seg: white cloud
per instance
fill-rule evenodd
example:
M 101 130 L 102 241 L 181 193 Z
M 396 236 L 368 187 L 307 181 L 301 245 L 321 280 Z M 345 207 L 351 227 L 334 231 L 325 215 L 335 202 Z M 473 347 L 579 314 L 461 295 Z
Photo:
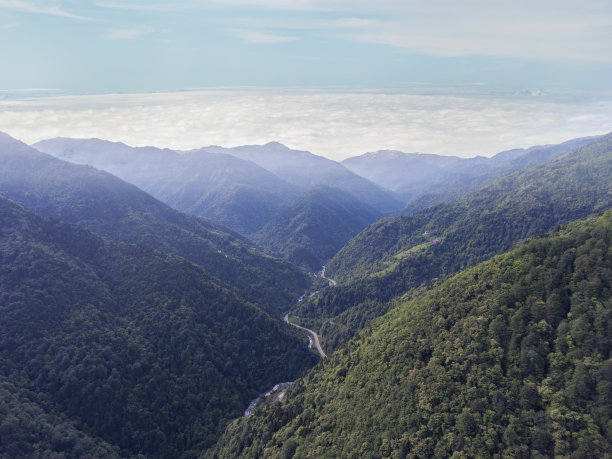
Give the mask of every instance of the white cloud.
M 0 0 L 0 9 L 4 9 L 23 13 L 40 14 L 64 17 L 73 19 L 86 20 L 90 20 L 87 18 L 72 14 L 55 5 L 48 5 L 48 2 L 31 1 L 21 0 Z
M 612 3 L 608 0 L 386 0 L 244 0 L 179 0 L 171 3 L 166 0 L 139 2 L 133 0 L 127 3 L 109 0 L 98 2 L 97 6 L 129 10 L 167 12 L 211 10 L 236 12 L 224 20 L 226 28 L 244 28 L 249 42 L 263 43 L 268 38 L 295 35 L 294 30 L 315 29 L 326 36 L 390 46 L 409 52 L 443 57 L 478 56 L 555 61 L 566 60 L 581 61 L 612 62 Z M 282 20 L 268 16 L 269 11 L 282 11 Z M 235 20 L 239 14 L 253 25 L 240 25 L 241 20 Z M 265 29 L 288 32 L 281 34 L 271 34 Z
M 142 26 L 138 27 L 119 29 L 115 29 L 107 31 L 102 37 L 111 40 L 126 40 L 135 39 L 147 34 L 152 33 L 154 29 L 147 27 Z
M 549 61 L 591 61 L 612 62 L 612 16 L 551 17 L 546 20 L 534 15 L 523 17 L 520 11 L 500 11 L 497 17 L 492 11 L 479 17 L 469 18 L 456 11 L 456 15 L 444 15 L 428 20 L 414 20 L 410 18 L 394 18 L 383 21 L 378 27 L 353 31 L 349 33 L 339 32 L 337 36 L 351 40 L 388 45 L 407 51 L 442 57 L 457 57 L 474 55 Z
M 531 0 L 463 0 L 459 2 L 452 0 L 379 0 L 375 2 L 368 0 L 214 0 L 200 3 L 208 4 L 213 3 L 227 5 L 245 6 L 271 10 L 323 12 L 353 12 L 365 14 L 421 15 L 454 15 L 458 13 L 463 17 L 468 16 L 478 19 L 478 13 L 486 13 L 492 10 L 503 11 L 508 9 L 525 11 L 526 13 L 536 11 L 553 15 L 559 12 L 570 10 L 581 12 L 610 10 L 609 0 L 539 0 L 535 2 Z
M 56 136 L 100 138 L 136 145 L 153 145 L 178 149 L 190 149 L 212 144 L 227 146 L 264 143 L 274 140 L 335 159 L 339 159 L 381 149 L 392 149 L 464 156 L 488 155 L 511 148 L 559 142 L 573 138 L 612 131 L 612 95 L 555 99 L 551 96 L 506 96 L 489 93 L 482 87 L 473 87 L 471 92 L 463 93 L 452 90 L 426 88 L 427 95 L 421 90 L 390 92 L 363 91 L 359 92 L 328 91 L 213 90 L 171 93 L 56 97 L 0 100 L 0 130 L 29 143 Z
M 244 42 L 248 44 L 270 44 L 290 42 L 298 40 L 300 38 L 293 36 L 279 35 L 274 33 L 258 31 L 257 30 L 239 29 L 232 29 L 229 31 L 238 37 Z
M 410 52 L 445 57 L 478 55 L 515 59 L 528 59 L 552 61 L 566 60 L 612 62 L 612 4 L 607 0 L 461 0 L 379 0 L 375 2 L 368 0 L 214 0 L 217 6 L 241 8 L 241 14 L 248 14 L 244 7 L 261 10 L 265 11 L 285 11 L 282 20 L 256 19 L 267 23 L 267 27 L 277 30 L 324 29 L 327 35 L 357 41 L 387 45 Z M 333 20 L 331 14 L 348 16 L 349 20 Z M 199 7 L 211 7 L 211 2 L 202 2 Z M 353 29 L 352 33 L 343 33 L 345 28 Z

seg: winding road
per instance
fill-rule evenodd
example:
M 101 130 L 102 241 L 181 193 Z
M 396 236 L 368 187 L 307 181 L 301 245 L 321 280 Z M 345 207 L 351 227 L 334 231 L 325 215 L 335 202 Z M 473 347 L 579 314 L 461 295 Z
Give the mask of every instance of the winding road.
M 323 267 L 320 273 L 319 274 L 320 277 L 327 280 L 329 283 L 329 287 L 338 285 L 336 284 L 338 283 L 334 280 L 325 276 L 326 266 L 323 266 Z
M 312 330 L 298 325 L 290 322 L 288 318 L 288 314 L 287 313 L 284 317 L 284 321 L 288 324 L 297 328 L 305 331 L 309 333 L 312 337 L 316 348 L 321 358 L 324 359 L 326 358 L 326 355 L 321 348 L 318 335 Z

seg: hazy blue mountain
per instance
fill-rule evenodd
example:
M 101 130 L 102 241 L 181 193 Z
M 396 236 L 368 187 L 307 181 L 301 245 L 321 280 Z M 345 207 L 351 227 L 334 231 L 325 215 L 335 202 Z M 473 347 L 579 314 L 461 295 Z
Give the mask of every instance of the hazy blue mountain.
M 599 140 L 602 136 L 589 136 L 570 140 L 559 144 L 551 145 L 541 145 L 523 149 L 515 149 L 503 151 L 490 158 L 493 163 L 501 164 L 502 163 L 512 163 L 516 166 L 525 166 L 540 163 L 582 147 Z
M 39 142 L 32 146 L 38 150 L 77 164 L 87 164 L 109 172 L 137 186 L 163 202 L 179 210 L 195 215 L 211 218 L 243 234 L 254 233 L 270 220 L 281 207 L 288 204 L 299 196 L 301 190 L 289 184 L 258 165 L 226 154 L 201 151 L 182 154 L 166 149 L 162 150 L 152 147 L 131 147 L 124 144 L 95 139 L 75 139 L 57 138 Z
M 40 152 L 4 134 L 0 134 L 0 193 L 40 213 L 84 226 L 101 235 L 115 240 L 146 245 L 167 252 L 175 253 L 198 264 L 220 279 L 241 289 L 245 294 L 262 302 L 275 311 L 284 307 L 302 293 L 308 281 L 301 272 L 287 263 L 271 257 L 251 248 L 252 244 L 237 234 L 215 223 L 196 217 L 183 214 L 158 201 L 146 193 L 108 173 L 86 166 L 69 163 Z
M 274 219 L 257 233 L 254 238 L 260 245 L 284 256 L 295 263 L 307 267 L 312 270 L 318 270 L 324 262 L 328 260 L 352 237 L 368 225 L 381 217 L 380 213 L 348 193 L 339 189 L 323 186 L 319 186 L 310 190 L 295 203 L 279 212 Z
M 345 159 L 341 162 L 345 167 L 377 184 L 395 192 L 406 201 L 418 194 L 420 190 L 429 188 L 431 184 L 439 182 L 442 177 L 460 169 L 468 162 L 477 167 L 486 164 L 486 158 L 465 159 L 457 157 L 415 153 L 407 153 L 391 150 L 383 150 Z
M 232 148 L 226 148 L 215 146 L 206 147 L 202 149 L 209 152 L 226 153 L 242 159 L 251 161 L 270 171 L 289 183 L 304 189 L 319 185 L 323 185 L 338 188 L 349 193 L 378 211 L 382 213 L 392 213 L 398 210 L 402 205 L 392 193 L 355 174 L 339 163 L 306 151 L 293 150 L 277 142 L 272 142 L 264 145 L 243 146 Z
M 381 186 L 393 191 L 408 203 L 402 214 L 408 214 L 439 203 L 453 201 L 489 183 L 496 178 L 516 170 L 543 162 L 598 140 L 597 136 L 571 140 L 558 145 L 535 146 L 527 149 L 516 149 L 499 153 L 491 158 L 480 157 L 468 158 L 383 150 L 345 159 L 342 163 L 347 168 Z
M 240 415 L 253 397 L 278 381 L 291 380 L 318 360 L 307 348 L 305 338 L 258 307 L 190 261 L 142 246 L 113 242 L 77 226 L 40 216 L 0 196 L 0 384 L 15 387 L 9 393 L 18 400 L 0 400 L 2 419 L 0 431 L 0 456 L 43 457 L 50 442 L 57 456 L 73 451 L 75 457 L 113 457 L 102 442 L 83 440 L 80 451 L 73 450 L 79 435 L 71 425 L 114 446 L 124 458 L 138 456 L 176 458 L 184 454 L 191 457 L 213 443 L 227 421 Z M 30 410 L 24 424 L 5 414 L 20 407 Z M 64 419 L 70 424 L 63 428 L 59 424 L 49 440 L 48 423 Z

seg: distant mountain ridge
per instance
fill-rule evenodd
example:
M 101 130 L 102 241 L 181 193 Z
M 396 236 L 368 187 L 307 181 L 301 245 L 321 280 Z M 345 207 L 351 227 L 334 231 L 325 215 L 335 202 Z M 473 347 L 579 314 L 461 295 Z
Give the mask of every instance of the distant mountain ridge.
M 388 214 L 398 210 L 399 202 L 391 193 L 359 175 L 352 172 L 339 163 L 306 151 L 293 150 L 277 142 L 271 142 L 264 145 L 243 146 L 231 148 L 225 148 L 216 146 L 206 147 L 201 150 L 212 152 L 226 153 L 242 159 L 252 161 L 290 183 L 303 189 L 307 189 L 319 185 L 334 187 L 347 192 L 383 214 Z
M 557 145 L 536 146 L 525 149 L 516 149 L 498 153 L 491 158 L 481 157 L 465 158 L 418 153 L 407 153 L 391 150 L 383 150 L 349 158 L 342 161 L 343 165 L 351 170 L 392 191 L 404 199 L 407 205 L 402 213 L 407 214 L 442 202 L 455 200 L 499 177 L 514 171 L 543 162 L 596 141 L 601 136 L 593 136 L 571 140 Z
M 301 264 L 313 267 L 329 257 L 329 247 L 338 247 L 338 240 L 321 238 L 313 245 L 312 235 L 329 236 L 335 233 L 323 227 L 332 220 L 317 220 L 314 213 L 300 211 L 299 199 L 315 187 L 326 186 L 348 193 L 372 209 L 380 216 L 407 215 L 440 203 L 455 201 L 506 174 L 544 161 L 595 141 L 598 137 L 571 140 L 559 145 L 541 146 L 502 152 L 492 158 L 464 158 L 392 151 L 381 151 L 347 159 L 339 163 L 305 151 L 293 150 L 277 142 L 228 148 L 213 146 L 181 152 L 151 147 L 135 147 L 94 139 L 52 139 L 36 143 L 34 147 L 66 160 L 92 165 L 111 172 L 136 185 L 178 210 L 212 219 L 256 241 L 276 253 L 281 253 Z M 311 234 L 307 237 L 290 236 L 286 226 L 299 220 L 307 225 Z
M 163 202 L 181 211 L 213 219 L 243 234 L 253 233 L 263 226 L 281 207 L 290 203 L 299 196 L 300 191 L 273 174 L 252 162 L 243 160 L 226 154 L 201 151 L 183 154 L 170 150 L 151 147 L 131 147 L 124 144 L 96 139 L 78 139 L 56 138 L 35 143 L 33 148 L 61 159 L 80 164 L 87 164 L 109 172 L 137 186 Z
M 407 223 L 408 227 L 398 231 L 393 238 L 378 234 L 381 243 L 386 245 L 375 244 L 376 249 L 383 250 L 373 254 L 371 261 L 388 258 L 389 252 L 398 253 L 404 248 L 408 249 L 421 238 L 408 229 L 412 222 L 419 221 L 427 235 L 442 237 L 452 223 L 459 222 L 474 228 L 472 234 L 468 231 L 465 236 L 474 237 L 479 218 L 487 217 L 487 225 L 495 225 L 489 214 L 495 214 L 507 220 L 509 224 L 516 226 L 539 218 L 548 219 L 553 205 L 561 215 L 570 211 L 570 203 L 581 210 L 589 207 L 583 200 L 597 204 L 600 211 L 612 205 L 612 188 L 608 187 L 612 169 L 612 133 L 592 141 L 580 139 L 569 143 L 572 147 L 569 153 L 559 156 L 553 153 L 553 160 L 503 176 L 491 184 L 467 196 L 464 200 L 435 207 L 407 217 L 395 217 L 375 224 L 388 227 Z M 347 260 L 342 261 L 342 252 L 330 263 L 329 270 L 343 280 L 361 271 L 356 267 L 362 262 L 357 262 L 350 268 L 341 267 Z M 366 263 L 370 266 L 368 272 L 375 272 L 382 265 Z M 511 209 L 518 214 L 514 220 L 507 214 Z M 406 242 L 404 237 L 415 237 L 414 241 Z M 581 196 L 587 188 L 591 191 L 588 196 Z M 488 234 L 479 234 L 478 237 L 484 241 Z M 525 203 L 526 209 L 517 208 L 519 203 Z M 521 219 L 520 214 L 528 210 L 528 215 Z M 367 230 L 358 237 L 366 237 Z M 487 237 L 493 237 L 494 232 L 489 232 Z M 351 251 L 347 245 L 346 254 Z M 549 152 L 548 146 L 542 151 Z M 364 251 L 355 251 L 364 255 Z M 538 207 L 543 211 L 538 214 Z

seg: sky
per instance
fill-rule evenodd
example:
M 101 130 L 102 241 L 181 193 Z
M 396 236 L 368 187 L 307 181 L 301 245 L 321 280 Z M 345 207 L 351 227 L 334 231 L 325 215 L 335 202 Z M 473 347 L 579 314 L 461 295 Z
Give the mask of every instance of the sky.
M 30 142 L 45 133 L 69 136 L 94 135 L 135 144 L 165 143 L 161 146 L 195 147 L 219 142 L 226 146 L 275 140 L 336 158 L 382 148 L 460 155 L 488 154 L 510 147 L 567 140 L 568 136 L 611 132 L 612 56 L 612 3 L 608 0 L 432 0 L 424 1 L 402 0 L 180 0 L 172 1 L 54 0 L 0 0 L 0 129 Z M 164 105 L 168 114 L 155 110 Z M 98 126 L 82 126 L 95 120 Z M 89 113 L 91 120 L 77 118 Z

